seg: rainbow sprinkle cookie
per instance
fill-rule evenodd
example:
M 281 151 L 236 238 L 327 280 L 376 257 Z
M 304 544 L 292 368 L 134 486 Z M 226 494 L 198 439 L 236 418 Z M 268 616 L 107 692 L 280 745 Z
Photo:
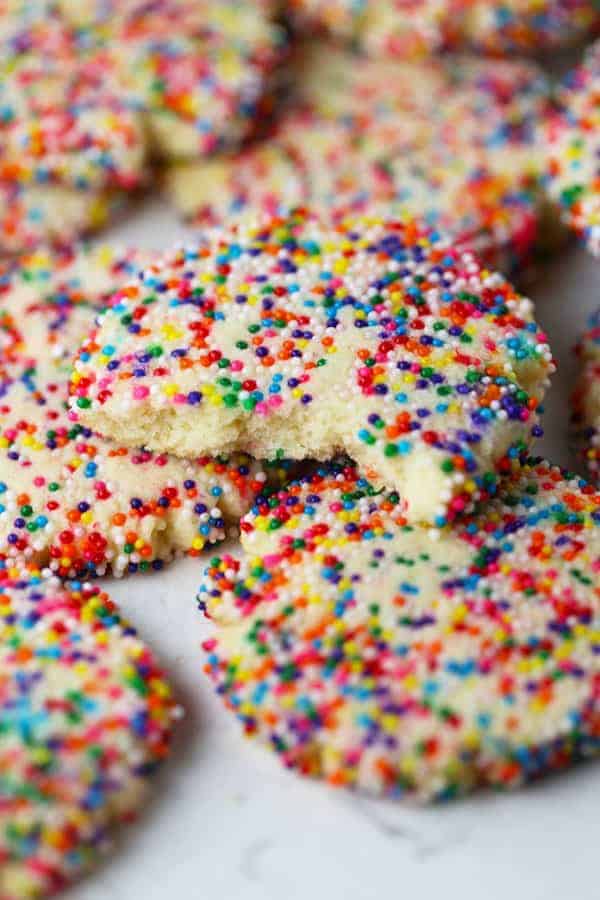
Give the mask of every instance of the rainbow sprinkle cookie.
M 411 519 L 443 523 L 494 490 L 494 467 L 509 449 L 516 454 L 540 432 L 536 411 L 554 367 L 546 340 L 533 320 L 531 303 L 518 295 L 502 277 L 483 268 L 471 253 L 455 247 L 435 231 L 417 223 L 356 218 L 329 229 L 302 211 L 293 216 L 260 226 L 211 232 L 203 243 L 176 251 L 118 293 L 78 356 L 72 382 L 72 409 L 81 422 L 123 442 L 183 456 L 239 450 L 261 457 L 329 458 L 341 450 L 353 455 L 375 481 L 401 489 Z
M 21 27 L 0 41 L 0 220 L 2 227 L 0 242 L 5 250 L 20 249 L 46 239 L 64 242 L 105 222 L 124 195 L 142 184 L 145 174 L 145 139 L 140 114 L 122 98 L 113 59 L 99 44 L 70 28 L 54 13 L 44 13 L 44 3 L 38 15 L 25 19 Z
M 57 579 L 18 575 L 5 569 L 0 582 L 0 894 L 4 900 L 27 900 L 53 894 L 87 872 L 110 848 L 111 831 L 119 824 L 130 822 L 147 798 L 152 776 L 169 751 L 173 726 L 181 711 L 174 703 L 171 689 L 150 651 L 100 588 L 75 582 L 62 585 Z
M 114 31 L 115 53 L 123 80 L 144 115 L 155 152 L 162 157 L 173 158 L 203 156 L 238 143 L 255 129 L 271 76 L 282 52 L 284 34 L 274 22 L 274 3 L 243 0 L 170 0 L 149 4 L 140 0 L 128 0 L 124 5 L 118 4 Z
M 299 52 L 295 62 L 295 97 L 266 142 L 258 142 L 236 155 L 174 166 L 167 175 L 167 185 L 176 206 L 196 224 L 226 223 L 233 217 L 250 221 L 304 204 L 335 220 L 346 213 L 379 213 L 387 217 L 416 215 L 466 241 L 492 265 L 507 271 L 526 261 L 537 236 L 538 124 L 548 105 L 548 83 L 538 67 L 527 63 L 486 62 L 464 59 L 450 63 L 408 64 L 360 59 L 320 42 Z
M 579 378 L 572 400 L 573 413 L 571 422 L 574 445 L 594 481 L 600 481 L 600 309 L 589 319 L 588 328 L 576 347 L 576 351 L 581 367 Z
M 259 467 L 243 454 L 230 459 L 205 456 L 189 461 L 115 445 L 72 420 L 67 407 L 72 355 L 92 326 L 97 311 L 88 298 L 99 300 L 112 278 L 112 290 L 135 268 L 136 256 L 129 251 L 119 255 L 106 249 L 59 259 L 53 268 L 50 256 L 38 253 L 17 264 L 8 284 L 0 282 L 3 309 L 0 318 L 3 387 L 0 398 L 0 551 L 1 558 L 32 559 L 64 577 L 103 573 L 109 568 L 115 575 L 158 569 L 175 554 L 199 554 L 205 545 L 224 539 L 228 523 L 237 522 L 265 481 Z
M 591 252 L 600 257 L 600 41 L 587 54 L 584 64 L 569 76 L 561 93 L 562 111 L 548 123 L 546 134 L 549 176 L 548 184 L 551 195 L 560 205 L 565 219 L 584 239 Z
M 468 46 L 496 55 L 518 52 L 537 52 L 573 43 L 600 26 L 600 14 L 595 0 L 503 0 L 497 3 L 486 0 L 365 0 L 288 0 L 291 16 L 300 28 L 307 27 L 320 28 L 339 38 L 356 44 L 369 54 L 395 56 L 405 59 L 441 49 L 459 49 Z
M 248 554 L 243 563 L 229 557 L 213 559 L 199 595 L 200 605 L 215 622 L 215 636 L 205 642 L 207 672 L 228 708 L 239 718 L 247 734 L 257 736 L 279 754 L 284 764 L 303 774 L 322 777 L 331 784 L 396 797 L 445 800 L 484 784 L 511 788 L 600 751 L 600 496 L 593 488 L 545 462 L 533 461 L 510 471 L 499 495 L 478 515 L 440 532 L 408 525 L 397 495 L 378 492 L 350 466 L 329 466 L 275 494 L 261 498 L 243 524 L 243 540 Z

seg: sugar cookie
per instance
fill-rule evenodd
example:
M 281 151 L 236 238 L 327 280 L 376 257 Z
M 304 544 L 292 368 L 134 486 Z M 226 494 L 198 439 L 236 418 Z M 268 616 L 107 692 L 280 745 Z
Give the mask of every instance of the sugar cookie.
M 75 582 L 62 584 L 56 579 L 17 575 L 3 570 L 0 582 L 0 775 L 0 894 L 4 900 L 30 900 L 55 893 L 85 873 L 106 853 L 114 826 L 131 821 L 147 797 L 152 777 L 168 753 L 174 724 L 180 713 L 170 687 L 150 650 L 122 618 L 107 594 L 97 587 Z
M 600 596 L 600 494 L 591 487 L 545 462 L 535 460 L 508 472 L 499 494 L 478 514 L 437 532 L 407 524 L 398 495 L 377 491 L 350 466 L 327 468 L 259 502 L 242 523 L 247 556 L 242 562 L 228 557 L 213 559 L 199 595 L 200 605 L 215 622 L 215 634 L 204 645 L 208 655 L 206 670 L 228 708 L 238 717 L 246 731 L 274 749 L 288 768 L 326 779 L 332 784 L 395 797 L 413 796 L 421 800 L 448 799 L 483 784 L 510 788 L 600 752 L 600 709 L 598 704 Z
M 69 241 L 78 234 L 103 225 L 124 195 L 142 185 L 146 170 L 146 144 L 140 114 L 123 98 L 112 56 L 92 39 L 88 42 L 52 12 L 45 13 L 43 3 L 37 15 L 26 18 L 17 31 L 0 39 L 0 204 L 1 240 L 5 250 L 21 249 L 43 240 Z
M 229 459 L 205 456 L 189 461 L 115 445 L 72 420 L 67 405 L 72 356 L 95 319 L 97 303 L 111 282 L 113 289 L 135 268 L 136 255 L 129 250 L 120 255 L 105 249 L 58 259 L 54 268 L 47 254 L 37 253 L 17 263 L 7 285 L 0 283 L 2 365 L 0 375 L 5 382 L 0 397 L 0 551 L 3 557 L 32 559 L 68 578 L 85 573 L 102 574 L 109 568 L 116 575 L 159 568 L 174 555 L 184 553 L 199 554 L 205 545 L 225 538 L 227 523 L 238 522 L 265 478 L 259 466 L 243 455 Z
M 500 276 L 483 268 L 472 256 L 422 224 L 356 217 L 331 228 L 302 211 L 293 216 L 258 226 L 213 231 L 198 246 L 179 249 L 117 294 L 78 356 L 72 382 L 72 409 L 81 422 L 131 446 L 144 441 L 147 447 L 184 456 L 240 449 L 258 457 L 329 458 L 340 450 L 354 456 L 375 481 L 401 490 L 411 519 L 442 523 L 495 489 L 494 465 L 509 451 L 516 453 L 540 432 L 536 411 L 554 367 L 546 340 L 533 319 L 531 305 Z
M 161 156 L 171 158 L 204 156 L 238 143 L 256 128 L 263 99 L 269 88 L 270 77 L 282 53 L 284 34 L 274 20 L 274 3 L 239 0 L 164 0 L 152 4 L 129 0 L 122 15 L 119 7 L 111 43 L 122 79 L 144 116 L 155 151 Z
M 464 237 L 490 265 L 508 270 L 524 265 L 536 240 L 541 207 L 536 188 L 539 174 L 539 122 L 548 108 L 548 83 L 538 67 L 526 62 L 479 61 L 468 59 L 412 65 L 360 59 L 322 43 L 298 51 L 293 78 L 296 87 L 293 98 L 266 141 L 258 142 L 236 155 L 174 166 L 167 175 L 167 187 L 176 206 L 196 224 L 226 223 L 233 217 L 254 221 L 262 215 L 282 214 L 295 206 L 305 205 L 335 219 L 346 213 L 380 213 L 385 216 L 416 215 L 460 239 Z

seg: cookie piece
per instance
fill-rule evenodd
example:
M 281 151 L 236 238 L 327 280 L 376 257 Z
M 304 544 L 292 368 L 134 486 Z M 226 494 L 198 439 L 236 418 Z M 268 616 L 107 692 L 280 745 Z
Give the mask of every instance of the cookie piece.
M 274 21 L 274 3 L 244 0 L 165 0 L 150 4 L 136 0 L 129 0 L 122 6 L 118 4 L 112 44 L 124 83 L 142 112 L 156 153 L 161 157 L 172 158 L 204 156 L 238 143 L 255 130 L 265 95 L 269 89 L 271 76 L 282 54 L 284 34 Z
M 540 204 L 536 190 L 540 152 L 537 143 L 538 125 L 548 106 L 548 84 L 538 67 L 527 63 L 481 62 L 469 59 L 412 65 L 360 59 L 321 43 L 300 51 L 295 62 L 295 96 L 267 141 L 256 143 L 237 155 L 173 167 L 167 177 L 167 185 L 176 206 L 197 225 L 227 223 L 232 216 L 252 221 L 263 215 L 281 214 L 297 205 L 306 205 L 335 220 L 346 213 L 379 213 L 387 217 L 411 214 L 468 241 L 492 265 L 508 270 L 524 264 L 536 240 Z
M 566 222 L 583 238 L 591 252 L 600 257 L 600 41 L 588 52 L 584 64 L 568 76 L 560 95 L 561 111 L 549 120 L 545 133 L 548 162 L 548 187 L 551 195 L 558 203 Z
M 338 38 L 357 45 L 372 56 L 388 55 L 405 59 L 411 56 L 422 56 L 441 49 L 462 49 L 470 47 L 496 55 L 540 51 L 571 44 L 599 26 L 600 18 L 595 0 L 504 0 L 500 3 L 487 0 L 413 0 L 409 3 L 398 0 L 287 0 L 292 18 L 300 28 L 310 27 L 324 30 Z
M 74 421 L 68 410 L 68 387 L 73 354 L 92 326 L 97 310 L 92 301 L 100 302 L 109 283 L 121 284 L 135 266 L 135 255 L 129 250 L 120 255 L 106 249 L 57 259 L 56 268 L 48 265 L 51 258 L 41 252 L 24 259 L 0 290 L 3 389 L 0 398 L 0 553 L 4 558 L 31 559 L 65 577 L 110 571 L 115 575 L 162 568 L 164 562 L 181 553 L 199 554 L 206 544 L 224 539 L 228 524 L 237 522 L 265 481 L 262 469 L 243 454 L 230 459 L 205 456 L 189 461 L 115 445 Z
M 173 698 L 172 690 L 150 650 L 121 616 L 107 594 L 99 588 L 76 582 L 61 584 L 58 579 L 15 574 L 4 569 L 0 581 L 0 795 L 0 894 L 4 900 L 24 900 L 53 894 L 85 874 L 107 852 L 114 827 L 131 821 L 147 798 L 152 777 L 168 754 L 174 725 L 181 712 Z
M 571 431 L 574 447 L 592 478 L 597 483 L 600 479 L 600 309 L 589 320 L 587 330 L 581 338 L 576 348 L 576 352 L 581 368 L 572 399 Z
M 532 461 L 510 472 L 499 493 L 480 513 L 440 532 L 408 525 L 398 495 L 378 492 L 351 467 L 327 467 L 271 497 L 261 498 L 243 524 L 243 540 L 250 554 L 241 562 L 226 556 L 212 560 L 199 595 L 200 605 L 215 622 L 215 634 L 203 644 L 208 655 L 206 670 L 228 708 L 239 718 L 247 735 L 255 735 L 279 754 L 285 766 L 340 786 L 396 797 L 446 800 L 483 784 L 512 788 L 600 751 L 599 663 L 598 624 L 600 620 L 600 494 L 580 480 L 542 461 Z
M 19 249 L 45 239 L 66 241 L 105 222 L 118 199 L 141 185 L 145 177 L 146 145 L 141 115 L 122 98 L 113 59 L 102 47 L 69 27 L 57 16 L 51 13 L 26 19 L 16 33 L 5 37 L 0 43 L 0 145 L 2 158 L 0 168 L 2 234 L 5 250 Z
M 525 445 L 540 431 L 536 411 L 554 367 L 546 340 L 533 319 L 531 305 L 500 276 L 486 270 L 473 257 L 421 223 L 351 218 L 332 229 L 301 211 L 294 216 L 253 227 L 214 231 L 200 244 L 177 251 L 115 296 L 74 363 L 72 410 L 81 422 L 132 446 L 143 440 L 149 448 L 182 455 L 243 450 L 264 459 L 276 456 L 328 459 L 341 450 L 353 456 L 377 482 L 401 489 L 411 519 L 444 522 L 493 489 L 495 464 L 511 448 Z

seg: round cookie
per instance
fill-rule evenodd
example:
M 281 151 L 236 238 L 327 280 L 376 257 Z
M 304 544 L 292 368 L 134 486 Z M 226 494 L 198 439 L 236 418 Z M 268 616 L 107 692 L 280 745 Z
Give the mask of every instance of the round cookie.
M 154 150 L 161 157 L 174 158 L 203 156 L 237 144 L 256 128 L 274 69 L 282 53 L 283 33 L 274 21 L 274 3 L 265 1 L 260 3 L 237 0 L 167 0 L 151 4 L 135 0 L 128 0 L 123 9 L 118 6 L 112 44 L 124 84 L 144 116 Z
M 600 309 L 589 320 L 587 329 L 576 347 L 576 351 L 581 367 L 577 384 L 572 399 L 572 409 L 571 428 L 574 445 L 591 477 L 596 482 L 600 481 Z
M 290 217 L 251 227 L 212 231 L 198 246 L 179 249 L 117 293 L 78 355 L 72 381 L 72 410 L 82 423 L 131 446 L 143 441 L 150 448 L 183 456 L 241 450 L 261 458 L 285 457 L 329 459 L 339 450 L 352 455 L 375 481 L 401 490 L 411 519 L 442 523 L 494 490 L 496 463 L 509 451 L 517 453 L 540 431 L 536 412 L 554 367 L 546 340 L 533 319 L 531 305 L 500 276 L 487 270 L 467 251 L 454 247 L 434 230 L 419 223 L 363 218 L 349 219 L 332 228 L 301 211 Z
M 203 456 L 190 461 L 115 445 L 72 420 L 67 403 L 72 356 L 94 321 L 97 309 L 87 297 L 100 301 L 110 282 L 113 288 L 136 268 L 135 254 L 128 250 L 119 256 L 108 249 L 58 258 L 56 268 L 48 267 L 52 258 L 40 252 L 17 263 L 7 285 L 0 284 L 3 387 L 0 400 L 0 552 L 3 558 L 32 559 L 65 577 L 111 570 L 114 575 L 162 568 L 164 562 L 183 552 L 198 555 L 206 544 L 224 539 L 228 523 L 236 523 L 264 482 L 262 470 L 244 454 L 231 458 Z
M 416 215 L 461 240 L 463 236 L 492 265 L 509 270 L 524 264 L 536 240 L 540 205 L 536 190 L 538 157 L 537 126 L 548 104 L 548 83 L 538 68 L 528 63 L 480 62 L 470 59 L 414 65 L 360 59 L 320 43 L 300 51 L 294 65 L 295 95 L 267 141 L 253 144 L 238 155 L 176 166 L 169 171 L 166 184 L 177 207 L 197 224 L 227 223 L 233 216 L 251 221 L 303 204 L 335 219 L 348 213 L 377 213 L 389 217 Z
M 545 462 L 534 460 L 508 471 L 500 493 L 481 512 L 439 532 L 407 524 L 398 495 L 377 491 L 351 466 L 329 466 L 273 495 L 261 498 L 243 522 L 243 541 L 248 552 L 243 562 L 227 557 L 213 559 L 199 595 L 200 606 L 215 623 L 214 636 L 205 642 L 207 672 L 227 707 L 238 717 L 245 730 L 275 750 L 287 768 L 326 779 L 331 784 L 394 797 L 445 800 L 484 784 L 510 788 L 600 752 L 600 710 L 598 705 L 600 597 L 600 495 L 591 487 Z
M 53 894 L 83 875 L 106 854 L 114 827 L 131 821 L 147 798 L 152 777 L 168 753 L 174 724 L 181 712 L 152 653 L 118 612 L 106 593 L 95 586 L 3 570 L 0 580 L 0 761 L 0 896 L 5 900 L 27 900 Z
M 408 4 L 402 0 L 289 0 L 291 16 L 300 28 L 311 27 L 324 30 L 338 38 L 353 43 L 372 56 L 388 55 L 403 58 L 428 54 L 441 49 L 463 49 L 467 46 L 496 55 L 520 52 L 537 52 L 573 43 L 599 27 L 600 17 L 595 0 L 504 0 L 498 3 L 487 0 L 412 0 Z
M 44 239 L 66 242 L 78 234 L 103 224 L 122 196 L 141 185 L 145 174 L 145 138 L 140 114 L 122 99 L 113 58 L 91 39 L 87 43 L 82 34 L 70 28 L 56 15 L 43 13 L 25 21 L 16 33 L 5 37 L 0 43 L 0 145 L 2 158 L 0 165 L 0 215 L 4 248 L 9 251 L 22 248 Z
M 588 53 L 582 66 L 569 75 L 560 94 L 561 111 L 549 120 L 545 131 L 548 172 L 548 188 L 551 195 L 558 203 L 566 221 L 585 241 L 592 253 L 600 257 L 600 42 L 597 42 Z

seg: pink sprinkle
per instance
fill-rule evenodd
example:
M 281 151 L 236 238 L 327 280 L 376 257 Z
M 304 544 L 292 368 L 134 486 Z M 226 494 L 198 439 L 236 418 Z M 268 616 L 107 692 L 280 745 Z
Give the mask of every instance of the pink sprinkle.
M 147 397 L 150 392 L 148 386 L 139 385 L 133 388 L 133 398 L 136 400 L 141 400 Z
M 239 360 L 234 360 L 233 362 L 232 360 L 230 367 L 232 371 L 238 372 L 244 369 L 244 365 L 243 361 Z
M 279 407 L 282 403 L 283 401 L 281 396 L 279 395 L 272 395 L 269 399 L 269 405 L 274 408 Z

